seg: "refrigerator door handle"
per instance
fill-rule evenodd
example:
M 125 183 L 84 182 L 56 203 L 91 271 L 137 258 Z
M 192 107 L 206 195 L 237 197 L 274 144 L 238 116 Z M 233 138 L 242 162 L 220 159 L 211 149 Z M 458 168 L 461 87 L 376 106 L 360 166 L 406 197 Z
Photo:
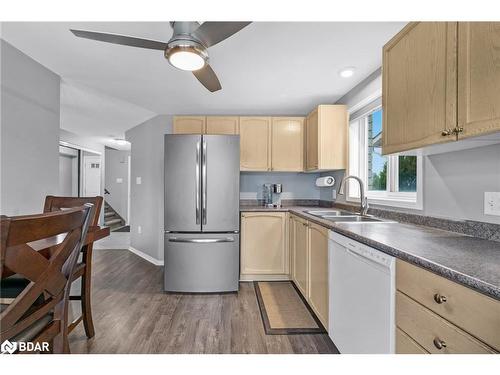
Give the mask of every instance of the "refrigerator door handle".
M 207 223 L 207 143 L 204 139 L 203 141 L 202 162 L 202 187 L 203 191 L 202 202 L 202 225 L 206 225 Z
M 195 175 L 196 193 L 195 202 L 195 206 L 196 224 L 200 224 L 200 164 L 201 154 L 200 145 L 200 141 L 198 141 L 196 145 L 196 158 Z
M 183 238 L 171 237 L 167 240 L 170 242 L 185 243 L 218 243 L 231 242 L 235 242 L 235 239 L 230 237 L 222 238 Z

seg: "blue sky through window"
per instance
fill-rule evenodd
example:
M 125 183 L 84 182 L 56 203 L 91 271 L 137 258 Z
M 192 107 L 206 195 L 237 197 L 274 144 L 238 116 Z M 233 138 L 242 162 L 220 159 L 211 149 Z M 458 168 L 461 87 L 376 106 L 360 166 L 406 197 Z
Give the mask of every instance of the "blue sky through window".
M 386 162 L 386 158 L 381 155 L 381 149 L 381 147 L 374 148 L 372 163 L 372 173 L 376 174 L 380 173 L 383 169 L 384 165 Z M 380 109 L 371 114 L 372 118 L 372 136 L 375 138 L 382 130 L 382 110 Z

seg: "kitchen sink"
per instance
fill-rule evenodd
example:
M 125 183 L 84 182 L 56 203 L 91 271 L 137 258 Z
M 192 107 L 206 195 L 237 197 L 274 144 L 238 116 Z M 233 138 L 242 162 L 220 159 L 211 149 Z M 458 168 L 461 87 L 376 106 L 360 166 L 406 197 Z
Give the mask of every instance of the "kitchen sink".
M 342 217 L 336 216 L 322 216 L 323 219 L 335 222 L 382 222 L 387 223 L 388 221 L 381 219 L 376 218 L 367 216 L 361 216 L 357 215 L 359 216 L 346 216 Z
M 358 214 L 352 212 L 341 210 L 323 210 L 321 211 L 306 211 L 306 213 L 319 217 L 328 217 L 347 216 L 354 216 Z
M 315 211 L 305 211 L 309 214 L 332 222 L 339 222 L 362 223 L 395 223 L 392 221 L 376 218 L 372 216 L 363 216 L 359 214 L 352 212 L 340 210 L 324 210 L 320 211 L 319 210 Z

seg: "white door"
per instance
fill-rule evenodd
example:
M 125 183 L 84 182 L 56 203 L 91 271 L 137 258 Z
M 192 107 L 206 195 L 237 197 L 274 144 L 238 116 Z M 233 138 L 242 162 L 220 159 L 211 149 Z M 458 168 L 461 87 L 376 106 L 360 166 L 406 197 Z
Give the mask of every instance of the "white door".
M 83 165 L 83 192 L 82 196 L 85 197 L 97 196 L 101 195 L 101 173 L 102 165 L 100 156 L 84 156 Z

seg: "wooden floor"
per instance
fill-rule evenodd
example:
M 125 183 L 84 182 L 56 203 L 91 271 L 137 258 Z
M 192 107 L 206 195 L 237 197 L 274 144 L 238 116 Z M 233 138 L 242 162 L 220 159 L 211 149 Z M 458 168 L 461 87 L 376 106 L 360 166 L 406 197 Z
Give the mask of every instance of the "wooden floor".
M 72 353 L 336 353 L 336 348 L 326 334 L 285 335 L 265 335 L 254 289 L 252 283 L 241 283 L 239 294 L 203 295 L 187 295 L 167 294 L 162 291 L 163 281 L 163 269 L 148 262 L 126 250 L 94 250 L 93 276 L 93 314 L 96 334 L 94 338 L 87 340 L 81 323 L 70 335 L 70 344 Z

